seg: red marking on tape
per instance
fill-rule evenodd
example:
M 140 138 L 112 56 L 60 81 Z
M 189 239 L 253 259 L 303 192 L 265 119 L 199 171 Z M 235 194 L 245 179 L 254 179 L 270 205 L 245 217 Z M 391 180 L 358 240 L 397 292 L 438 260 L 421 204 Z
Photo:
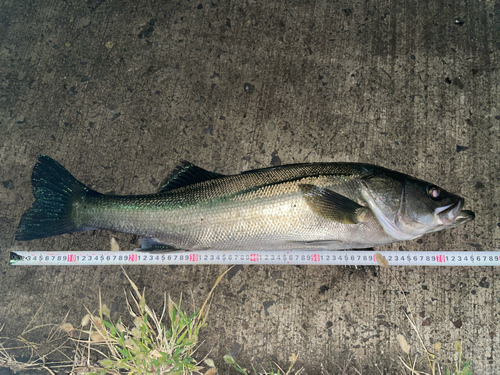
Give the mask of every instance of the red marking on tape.
M 76 260 L 76 255 L 72 254 L 69 254 L 67 257 L 67 261 L 70 262 L 75 262 Z
M 314 262 L 316 262 L 320 261 L 320 255 L 318 254 L 312 254 L 311 256 L 311 260 Z
M 445 262 L 445 256 L 443 255 L 440 255 L 436 256 L 437 263 L 438 262 Z
M 128 260 L 132 262 L 137 261 L 137 254 L 130 254 Z
M 250 254 L 250 261 L 259 261 L 259 254 Z
M 198 254 L 190 254 L 189 256 L 189 260 L 192 261 L 198 261 Z

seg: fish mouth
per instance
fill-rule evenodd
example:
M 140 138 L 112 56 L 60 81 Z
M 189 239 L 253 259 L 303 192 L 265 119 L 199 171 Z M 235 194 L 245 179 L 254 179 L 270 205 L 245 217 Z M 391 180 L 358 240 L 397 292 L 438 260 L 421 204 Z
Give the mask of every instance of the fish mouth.
M 464 203 L 464 199 L 460 198 L 456 203 L 436 209 L 435 213 L 441 221 L 445 224 L 452 224 L 453 226 L 460 225 L 473 220 L 475 216 L 474 212 L 467 210 L 462 210 Z
M 473 211 L 467 210 L 461 210 L 455 218 L 454 223 L 454 225 L 459 225 L 464 224 L 475 219 L 475 215 Z

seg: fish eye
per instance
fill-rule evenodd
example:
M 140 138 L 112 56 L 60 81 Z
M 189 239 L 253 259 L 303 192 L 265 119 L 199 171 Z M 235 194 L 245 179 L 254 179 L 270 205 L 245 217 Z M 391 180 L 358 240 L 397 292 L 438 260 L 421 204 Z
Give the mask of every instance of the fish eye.
M 429 186 L 427 191 L 429 196 L 433 199 L 437 199 L 440 197 L 441 193 L 441 192 L 439 188 L 435 186 Z

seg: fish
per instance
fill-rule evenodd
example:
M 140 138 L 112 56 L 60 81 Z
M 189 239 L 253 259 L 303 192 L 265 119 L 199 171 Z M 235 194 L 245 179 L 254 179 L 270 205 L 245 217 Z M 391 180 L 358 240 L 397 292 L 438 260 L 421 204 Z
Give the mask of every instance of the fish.
M 140 250 L 146 251 L 197 250 L 326 250 L 365 249 L 400 241 L 412 240 L 426 234 L 457 227 L 475 219 L 474 211 L 463 210 L 464 199 L 433 184 L 383 167 L 360 163 L 330 162 L 287 165 L 246 171 L 236 175 L 224 175 L 206 170 L 186 161 L 181 162 L 161 184 L 157 192 L 152 194 L 123 196 L 102 194 L 81 183 L 56 161 L 45 155 L 40 155 L 34 167 L 31 179 L 35 201 L 21 218 L 15 237 L 20 242 L 68 233 L 101 229 L 134 234 L 142 237 Z

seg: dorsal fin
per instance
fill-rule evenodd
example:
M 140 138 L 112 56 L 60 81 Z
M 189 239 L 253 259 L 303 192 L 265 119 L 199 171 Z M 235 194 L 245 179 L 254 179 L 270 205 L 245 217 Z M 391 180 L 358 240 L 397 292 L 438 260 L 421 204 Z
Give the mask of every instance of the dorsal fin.
M 163 193 L 169 191 L 192 184 L 210 180 L 222 177 L 224 175 L 213 172 L 208 171 L 193 164 L 186 161 L 182 161 L 179 166 L 174 169 L 168 178 L 163 181 L 158 190 L 158 193 Z

